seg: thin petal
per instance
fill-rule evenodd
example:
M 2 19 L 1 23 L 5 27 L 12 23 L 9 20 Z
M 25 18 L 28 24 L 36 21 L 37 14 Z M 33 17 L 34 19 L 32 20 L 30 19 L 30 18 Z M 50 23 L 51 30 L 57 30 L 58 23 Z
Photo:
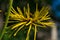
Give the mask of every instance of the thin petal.
M 13 26 L 11 29 L 13 29 L 26 23 L 27 22 L 22 22 L 20 23 L 19 23 Z
M 42 12 L 41 14 L 40 12 L 40 17 L 42 20 L 44 16 L 45 17 L 48 13 L 50 8 L 49 7 L 45 7 L 45 8 Z
M 38 19 L 39 15 L 40 17 L 38 9 L 38 4 L 36 4 L 36 12 L 34 14 L 34 18 L 35 20 Z
M 19 15 L 12 6 L 11 10 L 14 14 Z
M 48 11 L 40 20 L 40 21 L 44 20 L 46 16 L 48 13 Z
M 32 25 L 30 25 L 27 35 L 26 40 L 29 40 L 29 35 Z
M 23 24 L 14 34 L 15 37 L 16 35 L 24 26 Z
M 27 4 L 27 8 L 28 7 L 26 14 L 28 19 L 30 16 L 30 11 L 29 4 Z
M 54 24 L 54 22 L 41 22 L 42 25 L 50 26 Z
M 24 15 L 23 14 L 20 8 L 18 6 L 17 9 L 20 15 Z
M 36 40 L 36 35 L 37 29 L 35 25 L 35 27 L 34 38 L 34 40 Z

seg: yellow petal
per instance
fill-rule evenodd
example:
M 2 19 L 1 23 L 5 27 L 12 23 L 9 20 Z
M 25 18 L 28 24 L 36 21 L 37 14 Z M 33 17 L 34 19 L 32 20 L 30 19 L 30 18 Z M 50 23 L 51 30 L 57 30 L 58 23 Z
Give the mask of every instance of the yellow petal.
M 28 7 L 26 14 L 28 19 L 30 16 L 30 11 L 29 4 L 27 4 L 27 9 Z
M 20 15 L 24 15 L 23 14 L 20 8 L 18 6 L 17 9 Z
M 36 37 L 37 27 L 35 26 L 34 38 L 34 40 L 36 40 Z
M 35 20 L 38 19 L 39 15 L 40 17 L 38 9 L 38 4 L 36 4 L 36 10 L 34 14 L 34 18 Z
M 18 15 L 18 14 L 12 6 L 11 10 L 14 14 Z
M 51 8 L 47 7 L 43 7 L 44 10 L 40 13 L 40 18 L 42 18 L 46 16 L 49 12 L 49 9 Z
M 19 23 L 13 26 L 11 29 L 13 29 L 22 25 L 26 23 L 27 22 L 23 22 Z
M 29 35 L 32 25 L 30 25 L 29 30 L 28 29 L 26 40 L 29 40 Z
M 14 34 L 15 37 L 18 32 L 19 31 L 25 26 L 23 24 L 22 26 L 18 28 L 18 29 Z
M 41 22 L 41 24 L 48 26 L 54 25 L 54 22 Z

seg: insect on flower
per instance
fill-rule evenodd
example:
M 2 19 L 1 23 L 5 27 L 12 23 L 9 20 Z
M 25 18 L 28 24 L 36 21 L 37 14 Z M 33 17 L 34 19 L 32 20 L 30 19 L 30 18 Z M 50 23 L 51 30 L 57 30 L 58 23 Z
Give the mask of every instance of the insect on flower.
M 14 34 L 15 37 L 16 35 L 20 30 L 22 30 L 23 27 L 26 27 L 27 28 L 27 25 L 29 28 L 27 34 L 26 40 L 29 40 L 29 35 L 32 28 L 32 27 L 34 27 L 34 40 L 36 40 L 36 33 L 38 29 L 37 29 L 37 27 L 46 27 L 46 26 L 50 26 L 54 24 L 55 23 L 47 20 L 51 20 L 50 15 L 48 15 L 50 9 L 48 6 L 43 6 L 42 9 L 40 11 L 38 10 L 38 4 L 36 4 L 36 11 L 34 12 L 34 14 L 30 12 L 29 4 L 27 4 L 27 9 L 24 7 L 24 12 L 21 11 L 21 9 L 19 7 L 17 7 L 17 11 L 15 11 L 15 9 L 13 7 L 11 8 L 10 18 L 9 18 L 11 21 L 10 21 L 11 24 L 12 22 L 19 22 L 19 23 L 17 23 L 12 26 L 12 28 L 11 28 L 12 30 L 16 30 L 16 32 Z M 45 21 L 47 21 L 46 23 Z M 12 21 L 15 20 L 15 21 Z M 17 12 L 18 11 L 18 12 Z M 17 30 L 16 30 L 17 29 Z

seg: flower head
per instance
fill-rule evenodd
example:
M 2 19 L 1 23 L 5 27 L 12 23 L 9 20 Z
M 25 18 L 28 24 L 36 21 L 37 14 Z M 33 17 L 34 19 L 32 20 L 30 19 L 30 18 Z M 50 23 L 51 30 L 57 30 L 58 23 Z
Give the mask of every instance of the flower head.
M 52 22 L 47 20 L 51 20 L 50 16 L 49 18 L 50 15 L 48 14 L 50 9 L 48 6 L 43 6 L 41 10 L 39 12 L 38 8 L 38 4 L 36 4 L 36 11 L 33 13 L 30 12 L 29 4 L 27 4 L 27 10 L 24 6 L 24 11 L 23 13 L 19 7 L 17 7 L 17 11 L 15 11 L 15 10 L 12 6 L 11 10 L 10 17 L 11 22 L 10 20 L 11 23 L 14 22 L 19 22 L 11 26 L 13 27 L 10 29 L 15 30 L 17 30 L 14 34 L 15 37 L 16 35 L 18 32 L 18 31 L 22 30 L 22 28 L 26 27 L 26 29 L 28 25 L 29 28 L 27 34 L 26 40 L 29 40 L 29 34 L 33 26 L 34 28 L 34 40 L 36 40 L 36 37 L 37 27 L 44 27 L 49 26 L 55 24 Z M 15 21 L 13 21 L 13 20 L 14 20 Z

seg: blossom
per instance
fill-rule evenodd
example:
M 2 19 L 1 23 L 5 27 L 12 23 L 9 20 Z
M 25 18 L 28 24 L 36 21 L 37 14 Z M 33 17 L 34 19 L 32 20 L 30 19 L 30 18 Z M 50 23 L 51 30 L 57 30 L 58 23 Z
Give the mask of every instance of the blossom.
M 10 29 L 15 30 L 17 31 L 14 33 L 14 35 L 15 37 L 17 33 L 25 27 L 25 28 L 29 27 L 27 34 L 26 40 L 29 40 L 29 35 L 32 28 L 34 28 L 34 40 L 36 40 L 36 34 L 38 29 L 36 28 L 39 27 L 45 27 L 50 26 L 54 24 L 54 22 L 48 20 L 51 20 L 51 18 L 49 14 L 48 15 L 50 8 L 47 6 L 43 6 L 41 10 L 39 12 L 38 8 L 38 4 L 36 4 L 36 11 L 33 13 L 30 12 L 30 8 L 28 3 L 27 6 L 27 8 L 24 7 L 24 11 L 23 13 L 19 7 L 17 7 L 17 12 L 12 6 L 11 11 L 9 18 L 10 16 L 9 20 L 11 20 L 8 22 L 13 23 L 15 23 L 14 25 L 10 26 L 13 27 Z M 17 22 L 16 24 L 15 22 Z

